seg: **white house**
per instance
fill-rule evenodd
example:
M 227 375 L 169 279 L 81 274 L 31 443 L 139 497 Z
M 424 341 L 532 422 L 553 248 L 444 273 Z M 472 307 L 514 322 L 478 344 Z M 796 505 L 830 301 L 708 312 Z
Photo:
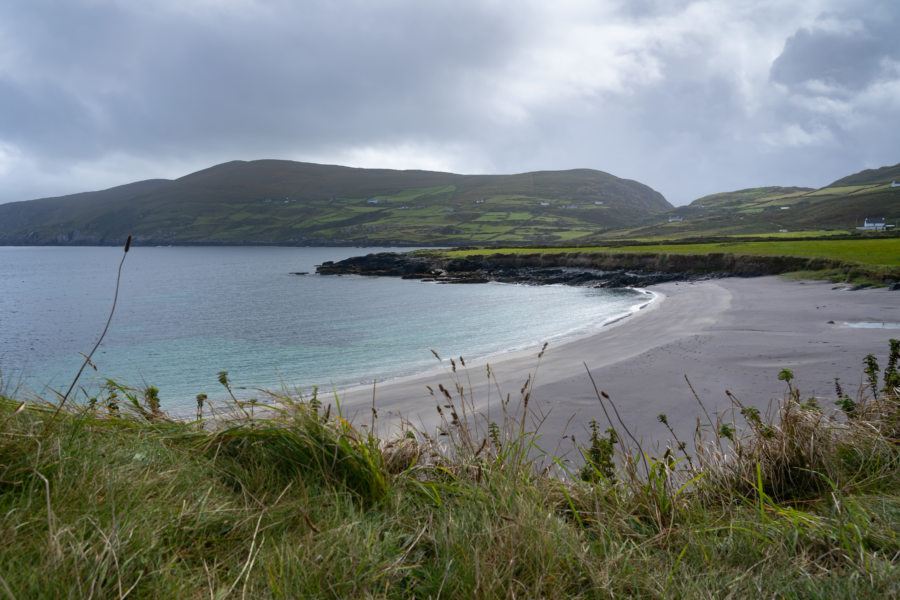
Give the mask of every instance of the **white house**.
M 856 228 L 860 230 L 877 231 L 886 229 L 887 227 L 885 218 L 875 219 L 877 218 L 870 218 L 866 217 L 864 221 L 864 225 Z
M 895 179 L 893 182 L 892 180 L 891 187 L 893 188 L 900 187 L 900 184 L 897 183 Z
M 678 222 L 682 222 L 684 218 L 681 216 L 671 216 L 667 219 L 669 223 Z

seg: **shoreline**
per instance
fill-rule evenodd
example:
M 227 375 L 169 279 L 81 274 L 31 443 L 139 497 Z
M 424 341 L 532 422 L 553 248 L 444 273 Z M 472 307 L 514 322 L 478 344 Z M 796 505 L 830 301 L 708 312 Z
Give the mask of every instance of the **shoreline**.
M 544 343 L 555 346 L 562 346 L 585 338 L 589 338 L 634 317 L 664 301 L 665 295 L 658 291 L 653 291 L 642 288 L 630 288 L 649 297 L 638 302 L 625 313 L 614 315 L 598 326 L 580 327 L 551 335 L 551 341 L 544 341 L 523 347 L 516 347 L 497 350 L 471 358 L 462 355 L 468 366 L 491 364 L 496 360 L 505 360 L 517 357 L 525 358 L 536 356 Z M 378 388 L 421 378 L 438 376 L 445 371 L 445 367 L 439 365 L 397 375 L 388 375 L 386 379 L 377 380 L 376 384 Z M 372 382 L 366 383 L 346 383 L 335 387 L 334 390 L 342 399 L 345 394 L 351 393 L 355 396 L 367 390 L 371 396 Z M 459 356 L 450 356 L 440 352 L 441 362 L 449 369 L 449 358 L 459 362 Z M 423 354 L 433 354 L 432 349 L 423 350 Z M 495 282 L 502 285 L 528 285 Z
M 663 293 L 642 288 L 630 288 L 649 297 L 638 302 L 625 313 L 613 315 L 598 325 L 580 327 L 553 334 L 550 338 L 539 343 L 531 343 L 526 347 L 520 346 L 497 350 L 470 358 L 462 356 L 468 366 L 491 364 L 493 361 L 536 356 L 544 343 L 559 347 L 583 339 L 592 337 L 608 329 L 635 317 L 650 308 L 654 308 L 666 298 Z M 378 386 L 386 386 L 426 377 L 440 375 L 445 369 L 443 365 L 429 367 L 423 370 L 396 375 L 377 381 Z M 372 383 L 349 383 L 335 387 L 335 391 L 340 394 L 352 393 L 355 395 L 363 390 L 371 391 Z M 438 351 L 441 363 L 450 369 L 449 359 L 459 362 L 459 356 L 450 356 Z M 490 282 L 502 285 L 530 285 L 512 283 Z M 424 354 L 433 354 L 437 349 L 427 348 Z
M 793 370 L 801 395 L 834 398 L 834 378 L 839 376 L 845 391 L 854 397 L 863 377 L 862 358 L 871 353 L 884 362 L 890 338 L 900 338 L 900 329 L 852 327 L 843 323 L 875 322 L 900 323 L 900 295 L 884 288 L 850 291 L 836 288 L 833 283 L 813 281 L 791 282 L 771 276 L 747 279 L 731 278 L 689 282 L 672 282 L 649 286 L 648 290 L 662 297 L 592 334 L 548 346 L 538 365 L 538 349 L 512 352 L 467 363 L 453 374 L 446 358 L 443 369 L 375 384 L 376 428 L 380 436 L 395 436 L 404 421 L 429 431 L 438 424 L 437 399 L 429 394 L 427 385 L 436 391 L 441 384 L 453 392 L 458 382 L 473 399 L 476 410 L 488 411 L 499 407 L 497 387 L 515 403 L 529 374 L 533 374 L 532 407 L 548 414 L 540 428 L 544 450 L 552 451 L 561 440 L 572 435 L 582 444 L 588 439 L 587 424 L 595 417 L 603 428 L 607 426 L 584 364 L 602 391 L 608 392 L 627 426 L 644 442 L 658 443 L 672 437 L 656 417 L 663 412 L 681 440 L 690 440 L 703 413 L 684 377 L 688 377 L 711 415 L 731 408 L 726 389 L 746 404 L 765 410 L 772 399 L 783 396 L 786 384 L 776 378 L 782 366 Z M 338 390 L 344 415 L 361 423 L 370 423 L 373 391 L 370 385 Z M 487 382 L 485 363 L 489 365 L 497 382 Z M 827 401 L 822 403 L 825 409 L 834 407 Z

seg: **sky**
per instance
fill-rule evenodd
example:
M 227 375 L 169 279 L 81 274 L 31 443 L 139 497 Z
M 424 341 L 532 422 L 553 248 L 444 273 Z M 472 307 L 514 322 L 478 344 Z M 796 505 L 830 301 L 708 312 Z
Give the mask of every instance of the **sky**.
M 855 171 L 900 163 L 900 3 L 895 0 L 481 0 L 4 0 L 0 5 L 0 203 L 103 189 L 139 180 L 178 177 L 226 161 L 272 158 L 363 167 L 436 170 L 475 175 L 591 167 L 650 185 L 677 206 L 707 194 L 768 185 L 820 187 Z

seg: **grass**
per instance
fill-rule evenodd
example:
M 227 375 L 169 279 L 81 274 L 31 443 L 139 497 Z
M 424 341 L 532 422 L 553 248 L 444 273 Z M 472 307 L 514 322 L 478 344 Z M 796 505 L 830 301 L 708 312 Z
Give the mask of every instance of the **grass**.
M 377 412 L 365 427 L 342 419 L 337 398 L 298 398 L 273 393 L 252 419 L 245 404 L 219 408 L 215 419 L 191 422 L 171 420 L 143 392 L 111 383 L 94 403 L 68 405 L 55 416 L 56 403 L 0 398 L 0 576 L 0 594 L 13 598 L 236 598 L 355 597 L 378 598 L 500 597 L 593 598 L 634 597 L 892 597 L 900 593 L 900 406 L 896 366 L 900 344 L 894 341 L 884 370 L 866 360 L 866 386 L 852 399 L 838 387 L 834 398 L 804 398 L 786 369 L 778 375 L 786 384 L 785 396 L 765 414 L 735 399 L 730 413 L 706 417 L 691 445 L 674 439 L 661 457 L 644 454 L 616 415 L 614 399 L 597 389 L 597 418 L 604 421 L 576 462 L 552 456 L 541 448 L 541 415 L 534 408 L 530 376 L 520 390 L 498 391 L 487 409 L 476 412 L 469 379 L 493 374 L 468 372 L 463 359 L 444 361 L 457 385 L 432 391 L 442 425 L 430 432 L 411 428 L 391 441 L 377 438 Z M 828 410 L 837 397 L 841 410 Z
M 490 249 L 465 249 L 446 251 L 448 257 L 466 257 L 489 254 L 515 255 L 520 254 L 532 254 L 593 256 L 598 259 L 620 255 L 651 255 L 663 260 L 670 256 L 701 256 L 732 255 L 736 261 L 753 262 L 753 257 L 767 257 L 777 261 L 782 257 L 792 257 L 831 260 L 831 265 L 823 261 L 819 270 L 792 271 L 786 275 L 796 278 L 823 279 L 881 286 L 884 282 L 900 278 L 900 237 L 882 237 L 884 238 L 819 239 L 747 239 L 698 243 L 682 243 L 624 242 L 616 244 L 573 247 L 514 247 Z
M 840 186 L 838 187 L 828 187 L 806 194 L 809 196 L 821 196 L 842 195 L 846 195 L 872 188 L 874 186 Z M 877 187 L 883 187 L 882 185 Z
M 830 258 L 874 266 L 900 266 L 900 238 L 841 239 L 841 240 L 820 239 L 812 240 L 772 240 L 696 243 L 655 243 L 603 245 L 576 247 L 531 247 L 490 249 L 489 252 L 514 254 L 590 252 L 618 254 L 622 253 L 673 254 L 699 255 L 720 252 L 753 256 L 793 256 L 811 258 Z M 452 256 L 469 256 L 486 253 L 484 249 L 467 249 L 447 252 Z
M 780 233 L 780 232 L 761 234 L 749 234 L 741 236 L 747 238 L 772 239 L 820 238 L 825 238 L 837 236 L 847 236 L 855 232 L 848 230 L 831 230 L 829 231 L 803 231 Z
M 708 244 L 681 244 L 676 246 L 666 245 L 635 247 L 623 246 L 612 251 L 618 252 L 664 252 L 682 254 L 706 254 L 712 252 L 727 252 L 755 256 L 795 256 L 813 258 L 829 258 L 876 266 L 900 266 L 900 238 L 883 239 L 786 241 L 746 242 L 723 242 Z

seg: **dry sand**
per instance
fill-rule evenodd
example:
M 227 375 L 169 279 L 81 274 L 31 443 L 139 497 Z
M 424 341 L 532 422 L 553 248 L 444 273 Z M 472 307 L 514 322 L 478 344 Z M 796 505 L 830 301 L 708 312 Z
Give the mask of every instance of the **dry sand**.
M 631 431 L 652 447 L 670 437 L 656 418 L 664 412 L 681 439 L 690 439 L 702 411 L 685 380 L 687 375 L 709 412 L 726 411 L 732 406 L 724 391 L 729 390 L 744 403 L 764 410 L 773 398 L 784 396 L 785 384 L 776 377 L 783 366 L 792 369 L 803 395 L 834 399 L 834 378 L 839 376 L 845 391 L 854 395 L 862 384 L 862 357 L 873 352 L 884 366 L 890 338 L 900 338 L 900 292 L 883 289 L 849 291 L 824 282 L 791 282 L 772 277 L 746 279 L 732 278 L 690 283 L 668 283 L 648 288 L 662 296 L 645 309 L 593 335 L 548 347 L 538 365 L 538 349 L 495 357 L 489 361 L 503 395 L 511 394 L 514 403 L 529 373 L 536 377 L 531 401 L 549 416 L 541 426 L 543 448 L 562 453 L 573 447 L 570 438 L 559 448 L 560 439 L 573 435 L 581 444 L 588 438 L 587 425 L 592 417 L 607 425 L 586 370 L 587 364 L 599 388 L 609 394 Z M 457 381 L 462 383 L 483 410 L 489 401 L 496 412 L 498 396 L 494 383 L 488 385 L 484 361 L 471 361 L 454 375 L 445 356 L 446 369 L 376 385 L 375 394 L 380 435 L 397 428 L 400 418 L 430 429 L 437 424 L 436 399 L 425 386 L 437 389 L 440 383 L 453 392 Z M 370 387 L 340 391 L 344 412 L 360 424 L 369 420 L 373 391 Z M 888 323 L 886 328 L 854 328 L 845 324 L 861 322 Z

